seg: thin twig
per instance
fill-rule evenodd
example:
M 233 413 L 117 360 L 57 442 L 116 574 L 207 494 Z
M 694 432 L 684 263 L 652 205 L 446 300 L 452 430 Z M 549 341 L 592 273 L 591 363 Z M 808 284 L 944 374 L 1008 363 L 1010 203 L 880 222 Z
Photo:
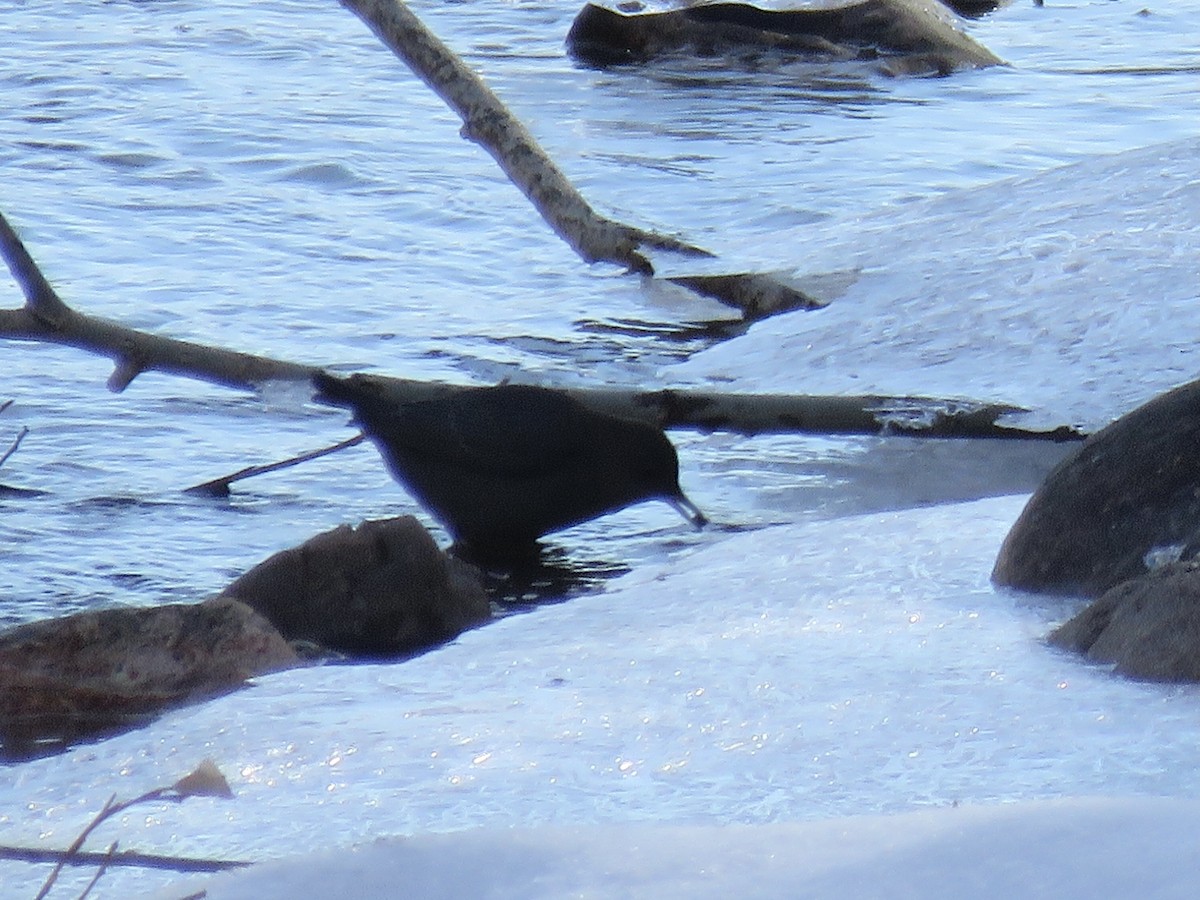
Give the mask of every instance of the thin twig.
M 102 822 L 108 817 L 115 808 L 114 804 L 116 797 L 115 792 L 106 802 L 100 811 L 77 837 L 65 852 L 47 878 L 34 900 L 43 900 L 50 891 L 62 869 L 71 858 L 79 851 L 89 834 Z
M 134 851 L 124 851 L 114 854 L 108 861 L 109 867 L 134 867 L 193 873 L 218 872 L 248 867 L 255 863 L 244 860 L 220 860 L 145 853 Z M 0 859 L 31 863 L 49 863 L 63 861 L 64 865 L 77 866 L 100 865 L 107 859 L 108 854 L 88 851 L 79 851 L 69 856 L 63 850 L 9 846 L 0 846 Z
M 92 832 L 107 819 L 135 805 L 145 802 L 163 800 L 179 803 L 184 797 L 176 793 L 173 787 L 154 789 L 130 800 L 118 803 L 114 803 L 116 795 L 112 795 L 101 810 L 83 830 L 63 855 L 48 878 L 41 891 L 36 895 L 35 900 L 43 900 L 67 862 L 77 855 L 80 849 Z
M 103 855 L 104 857 L 91 880 L 79 896 L 78 900 L 84 900 L 92 890 L 100 878 L 106 871 L 111 861 L 120 841 L 114 840 Z
M 102 808 L 65 851 L 40 851 L 27 848 L 0 848 L 0 858 L 40 861 L 52 858 L 58 861 L 34 900 L 44 900 L 65 865 L 92 864 L 99 863 L 100 869 L 85 889 L 79 900 L 86 897 L 105 870 L 112 864 L 137 864 L 128 862 L 129 854 L 115 855 L 118 842 L 114 841 L 104 854 L 84 854 L 79 852 L 90 834 L 104 821 L 138 804 L 157 801 L 181 802 L 186 798 L 199 796 L 232 798 L 233 794 L 224 776 L 211 759 L 205 759 L 191 772 L 170 786 L 154 789 L 127 801 L 115 802 L 116 794 L 111 795 Z M 249 864 L 232 862 L 199 861 L 208 865 L 202 869 L 192 866 L 183 869 L 192 871 L 212 871 Z M 182 860 L 192 864 L 198 861 Z
M 211 496 L 228 496 L 229 486 L 233 482 L 283 469 L 360 444 L 367 438 L 361 434 L 331 446 L 312 451 L 278 462 L 247 467 L 229 475 L 190 487 L 184 491 L 185 494 Z
M 2 466 L 16 451 L 22 441 L 29 432 L 28 426 L 23 426 L 11 445 L 3 455 L 0 455 L 0 466 Z

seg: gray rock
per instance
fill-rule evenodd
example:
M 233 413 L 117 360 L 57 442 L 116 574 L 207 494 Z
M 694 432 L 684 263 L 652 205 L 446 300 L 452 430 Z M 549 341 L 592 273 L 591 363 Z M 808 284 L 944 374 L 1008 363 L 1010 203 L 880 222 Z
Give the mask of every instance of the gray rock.
M 1200 382 L 1192 382 L 1151 400 L 1090 437 L 1052 471 L 1031 498 L 1002 545 L 992 576 L 995 583 L 1032 591 L 1095 597 L 1126 580 L 1145 574 L 1156 565 L 1192 559 L 1200 545 Z
M 139 724 L 171 706 L 211 697 L 238 688 L 250 677 L 295 666 L 299 660 L 282 636 L 261 616 L 243 604 L 227 599 L 216 598 L 199 604 L 177 604 L 146 608 L 111 608 L 26 624 L 0 633 L 0 755 L 15 757 L 31 755 L 74 741 Z
M 390 656 L 410 653 L 443 642 L 490 618 L 490 605 L 475 569 L 441 552 L 425 528 L 414 517 L 362 522 L 358 527 L 342 526 L 313 538 L 298 547 L 282 551 L 250 570 L 223 591 L 223 596 L 234 597 L 260 611 L 288 640 L 309 642 L 351 655 Z
M 1092 661 L 1115 664 L 1115 671 L 1132 678 L 1157 681 L 1178 682 L 1200 682 L 1200 566 L 1195 563 L 1177 563 L 1116 586 L 1056 630 L 1048 638 L 1052 645 L 1084 654 Z
M 836 3 L 775 2 L 675 3 L 644 3 L 632 0 L 628 2 L 587 4 L 575 19 L 567 38 L 568 51 L 578 60 L 595 65 L 646 61 L 665 54 L 691 53 L 700 56 L 737 55 L 769 49 L 821 60 L 881 59 L 881 68 L 890 75 L 942 73 L 1001 64 L 1002 60 L 964 33 L 954 12 L 936 0 L 846 0 Z

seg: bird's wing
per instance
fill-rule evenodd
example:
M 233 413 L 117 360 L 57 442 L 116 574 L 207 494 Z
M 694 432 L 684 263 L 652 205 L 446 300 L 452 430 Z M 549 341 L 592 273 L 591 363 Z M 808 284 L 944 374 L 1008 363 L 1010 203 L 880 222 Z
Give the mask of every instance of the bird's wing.
M 394 413 L 366 412 L 360 418 L 365 427 L 399 451 L 467 471 L 513 478 L 547 475 L 569 466 L 586 451 L 589 438 L 585 417 L 573 402 L 548 392 L 482 392 L 463 395 L 450 404 L 434 401 L 407 404 Z

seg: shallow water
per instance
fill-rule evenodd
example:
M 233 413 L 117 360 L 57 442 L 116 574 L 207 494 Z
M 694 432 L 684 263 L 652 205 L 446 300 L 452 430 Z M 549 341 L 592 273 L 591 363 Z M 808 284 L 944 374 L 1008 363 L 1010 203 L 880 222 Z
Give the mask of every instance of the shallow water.
M 215 705 L 183 711 L 142 732 L 19 768 L 0 796 L 0 841 L 65 844 L 112 790 L 144 791 L 212 754 L 256 804 L 196 804 L 124 820 L 123 846 L 239 856 L 327 841 L 331 821 L 344 842 L 387 833 L 576 819 L 768 819 L 904 808 L 914 803 L 1111 791 L 1193 795 L 1193 692 L 1123 684 L 1044 649 L 1038 638 L 1063 609 L 1028 606 L 985 585 L 991 556 L 1020 501 L 995 501 L 975 528 L 973 508 L 877 515 L 830 529 L 841 546 L 775 562 L 834 573 L 740 586 L 724 559 L 704 582 L 617 603 L 617 621 L 572 622 L 574 604 L 606 605 L 605 593 L 494 626 L 412 664 L 288 673 Z M 931 291 L 917 326 L 931 333 L 895 357 L 879 315 L 894 271 L 827 285 L 840 329 L 789 316 L 706 354 L 706 337 L 670 338 L 682 323 L 729 314 L 680 292 L 580 263 L 546 228 L 483 152 L 458 138 L 456 119 L 336 3 L 169 2 L 56 4 L 27 1 L 1 16 L 0 205 L 69 303 L 141 328 L 295 360 L 433 379 L 659 386 L 683 380 L 737 390 L 769 373 L 771 390 L 854 390 L 867 378 L 1025 404 L 1093 426 L 1197 368 L 1180 335 L 1195 332 L 1184 285 L 1195 284 L 1195 218 L 1151 271 L 1093 264 L 1110 318 L 1115 299 L 1178 286 L 1168 314 L 1130 311 L 1118 357 L 1041 358 L 1020 356 L 1012 368 L 958 350 L 961 297 Z M 937 261 L 938 234 L 919 230 L 922 217 L 1003 209 L 1017 195 L 998 179 L 1200 134 L 1196 0 L 1162 7 L 1102 0 L 1037 8 L 1016 2 L 969 28 L 1012 66 L 940 79 L 889 80 L 862 69 L 769 60 L 752 71 L 675 60 L 641 70 L 575 68 L 560 48 L 577 3 L 413 3 L 428 23 L 483 73 L 600 210 L 703 243 L 729 260 L 824 275 L 860 265 L 872 241 Z M 183 487 L 346 437 L 343 417 L 284 390 L 259 399 L 162 375 L 143 375 L 121 396 L 106 392 L 107 362 L 72 349 L 7 343 L 1 396 L 17 400 L 0 418 L 0 447 L 23 424 L 32 431 L 1 471 L 3 482 L 49 492 L 36 499 L 0 498 L 0 623 L 14 623 L 99 605 L 199 599 L 266 556 L 330 526 L 415 509 L 366 447 L 247 483 L 227 502 L 180 497 Z M 887 440 L 677 434 L 685 489 L 720 526 L 696 536 L 666 506 L 649 504 L 554 537 L 555 552 L 590 573 L 629 568 L 642 589 L 666 561 L 711 553 L 747 558 L 754 528 L 1029 491 L 1063 448 Z M 696 604 L 708 612 L 661 646 L 620 635 L 620 622 L 649 597 L 674 621 Z M 762 612 L 796 594 L 813 606 L 760 657 L 736 644 Z M 1052 295 L 1014 284 L 1067 339 L 1092 299 L 1065 276 Z M 1060 175 L 1044 191 L 1067 211 L 1097 195 L 1092 177 Z M 571 637 L 587 690 L 564 705 L 560 655 Z M 1039 253 L 1033 242 L 978 252 L 1019 272 Z M 613 694 L 602 678 L 615 664 L 652 667 L 654 678 L 621 677 Z M 932 588 L 927 553 L 909 548 L 920 528 L 948 589 Z M 824 327 L 819 358 L 782 341 Z M 1157 194 L 1154 176 L 1127 183 L 1148 207 Z M 924 598 L 929 611 L 906 626 L 904 596 Z M 863 571 L 862 595 L 840 595 L 846 570 Z M 992 708 L 993 668 L 1016 692 Z M 675 689 L 670 676 L 704 667 L 705 681 Z M 670 767 L 688 751 L 697 780 L 681 781 Z M 479 778 L 481 752 L 503 757 L 499 773 Z M 695 687 L 725 705 L 690 707 Z M 8 864 L 3 873 L 35 883 L 29 869 Z M 1073 705 L 1060 682 L 1089 688 Z M 802 743 L 811 768 L 788 769 Z M 527 657 L 546 667 L 513 679 Z M 594 718 L 571 703 L 601 704 Z
M 81 3 L 66 21 L 55 4 L 29 1 L 4 16 L 0 163 L 8 174 L 0 202 L 64 297 L 84 310 L 161 332 L 285 358 L 417 377 L 491 382 L 507 376 L 553 383 L 658 385 L 672 381 L 670 364 L 706 346 L 705 339 L 663 340 L 683 320 L 728 315 L 720 308 L 601 267 L 586 269 L 548 230 L 482 151 L 457 137 L 457 120 L 353 18 L 333 3 Z M 1196 51 L 1188 41 L 1200 4 L 1179 2 L 1145 16 L 1132 4 L 1011 5 L 969 27 L 1013 66 L 937 79 L 888 80 L 856 66 L 809 66 L 777 59 L 751 71 L 677 60 L 642 69 L 582 70 L 565 58 L 560 44 L 577 6 L 523 3 L 416 4 L 431 26 L 483 73 L 598 208 L 705 244 L 730 258 L 805 267 L 804 235 L 852 234 L 858 215 L 1081 158 L 1197 133 Z M 203 595 L 264 556 L 335 523 L 413 509 L 366 448 L 246 484 L 229 503 L 179 499 L 177 490 L 246 465 L 278 458 L 343 437 L 340 414 L 301 405 L 294 394 L 258 400 L 164 375 L 144 375 L 121 396 L 105 392 L 106 362 L 71 349 L 9 344 L 4 394 L 18 401 L 0 423 L 32 432 L 4 469 L 6 483 L 49 491 L 47 498 L 3 503 L 0 621 L 16 622 L 104 602 L 155 602 Z M 685 487 L 719 519 L 785 522 L 812 505 L 788 488 L 796 465 L 824 469 L 848 442 L 782 438 L 734 442 L 682 435 Z M 670 542 L 696 543 L 667 509 L 650 506 L 555 539 L 554 544 L 612 563 L 654 556 Z M 808 389 L 802 360 L 788 389 Z

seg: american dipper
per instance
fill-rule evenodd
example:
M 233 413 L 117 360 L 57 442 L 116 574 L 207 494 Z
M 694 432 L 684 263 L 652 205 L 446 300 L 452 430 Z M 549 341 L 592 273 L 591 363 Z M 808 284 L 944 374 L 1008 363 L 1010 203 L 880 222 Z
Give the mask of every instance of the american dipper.
M 352 409 L 356 421 L 377 446 L 395 477 L 447 528 L 455 541 L 476 555 L 493 559 L 525 556 L 540 536 L 652 498 L 668 502 L 698 529 L 708 521 L 678 486 L 678 455 L 662 430 L 646 422 L 621 418 L 591 410 L 562 391 L 526 385 L 464 388 L 441 398 L 401 404 L 383 397 L 377 383 L 357 375 L 344 380 L 321 372 L 312 379 L 322 398 Z

